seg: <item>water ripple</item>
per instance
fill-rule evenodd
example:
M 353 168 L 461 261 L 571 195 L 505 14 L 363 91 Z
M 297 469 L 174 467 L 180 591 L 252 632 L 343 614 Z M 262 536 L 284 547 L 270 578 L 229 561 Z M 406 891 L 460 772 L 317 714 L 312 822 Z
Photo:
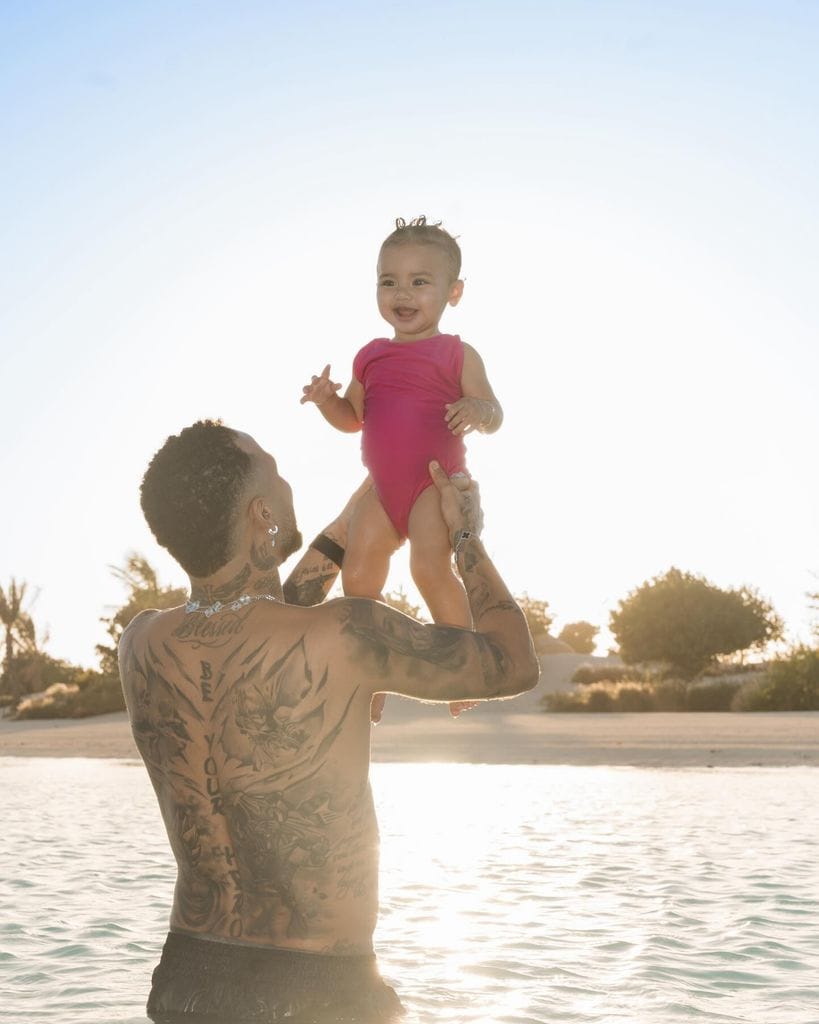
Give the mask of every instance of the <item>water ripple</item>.
M 815 769 L 731 769 L 670 771 L 539 766 L 377 765 L 372 775 L 382 832 L 382 913 L 376 937 L 383 974 L 397 987 L 409 1011 L 409 1024 L 819 1024 L 819 849 L 815 818 Z M 0 770 L 6 808 L 0 866 L 0 1020 L 9 1024 L 144 1024 L 143 1002 L 164 936 L 173 884 L 173 867 L 151 789 L 141 766 L 126 762 L 2 758 Z

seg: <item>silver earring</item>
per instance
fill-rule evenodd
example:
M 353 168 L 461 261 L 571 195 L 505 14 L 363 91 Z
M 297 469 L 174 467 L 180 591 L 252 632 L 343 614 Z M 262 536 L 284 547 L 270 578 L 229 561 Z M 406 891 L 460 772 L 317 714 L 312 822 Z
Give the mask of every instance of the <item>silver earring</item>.
M 277 524 L 273 524 L 275 525 L 267 530 L 268 534 L 271 538 L 271 547 L 275 549 L 276 543 L 276 536 L 279 532 L 279 528 Z

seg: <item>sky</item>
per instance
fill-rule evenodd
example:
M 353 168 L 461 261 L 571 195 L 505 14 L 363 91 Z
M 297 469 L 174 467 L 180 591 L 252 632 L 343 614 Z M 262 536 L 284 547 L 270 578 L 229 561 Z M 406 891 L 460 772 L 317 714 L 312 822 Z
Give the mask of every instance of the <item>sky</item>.
M 497 435 L 470 437 L 468 465 L 482 487 L 486 546 L 513 591 L 549 601 L 556 628 L 582 618 L 605 628 L 611 608 L 641 583 L 676 566 L 725 587 L 752 586 L 775 605 L 793 641 L 808 639 L 814 617 L 805 592 L 819 589 L 818 334 L 819 224 L 819 4 L 794 0 L 646 3 L 611 0 L 380 3 L 6 2 L 0 8 L 0 437 L 0 585 L 21 578 L 38 594 L 31 610 L 52 655 L 91 665 L 105 629 L 98 621 L 125 597 L 110 569 L 135 549 L 149 558 L 166 584 L 184 584 L 184 574 L 153 539 L 138 509 L 140 475 L 165 438 L 198 418 L 220 416 L 270 449 L 293 488 L 301 530 L 309 538 L 330 520 L 363 476 L 357 437 L 334 432 L 300 397 L 302 385 L 327 363 L 346 385 L 356 350 L 386 330 L 375 305 L 375 257 L 395 218 L 427 214 L 460 238 L 465 297 L 441 322 L 479 350 L 507 418 Z M 388 587 L 413 592 L 404 550 L 394 560 Z

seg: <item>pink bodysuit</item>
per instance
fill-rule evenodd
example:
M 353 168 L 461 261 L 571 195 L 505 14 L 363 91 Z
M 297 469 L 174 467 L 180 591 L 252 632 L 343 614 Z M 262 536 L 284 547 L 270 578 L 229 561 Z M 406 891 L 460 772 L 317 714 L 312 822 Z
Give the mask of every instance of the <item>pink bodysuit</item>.
M 400 536 L 407 537 L 410 511 L 418 496 L 432 484 L 427 464 L 435 458 L 449 474 L 465 471 L 465 448 L 463 439 L 451 433 L 445 421 L 445 405 L 462 397 L 461 378 L 464 356 L 463 342 L 458 336 L 439 335 L 413 342 L 397 342 L 382 338 L 373 340 L 358 352 L 354 360 L 353 373 L 364 389 L 364 416 L 362 440 L 362 460 L 370 471 L 379 499 Z

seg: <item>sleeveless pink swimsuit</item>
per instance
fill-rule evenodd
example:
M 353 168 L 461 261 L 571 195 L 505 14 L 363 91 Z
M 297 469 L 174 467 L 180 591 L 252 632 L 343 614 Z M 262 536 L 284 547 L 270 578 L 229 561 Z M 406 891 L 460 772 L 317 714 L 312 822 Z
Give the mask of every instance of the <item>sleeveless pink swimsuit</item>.
M 371 474 L 376 491 L 387 514 L 401 536 L 407 537 L 410 510 L 420 494 L 433 483 L 427 470 L 429 461 L 436 459 L 448 474 L 465 471 L 465 448 L 463 439 L 452 434 L 445 423 L 445 405 L 462 397 L 461 378 L 464 356 L 463 344 L 458 336 L 440 335 L 412 342 L 398 342 L 376 338 L 359 351 L 354 360 L 353 373 L 364 389 L 364 417 L 362 439 L 362 459 Z

